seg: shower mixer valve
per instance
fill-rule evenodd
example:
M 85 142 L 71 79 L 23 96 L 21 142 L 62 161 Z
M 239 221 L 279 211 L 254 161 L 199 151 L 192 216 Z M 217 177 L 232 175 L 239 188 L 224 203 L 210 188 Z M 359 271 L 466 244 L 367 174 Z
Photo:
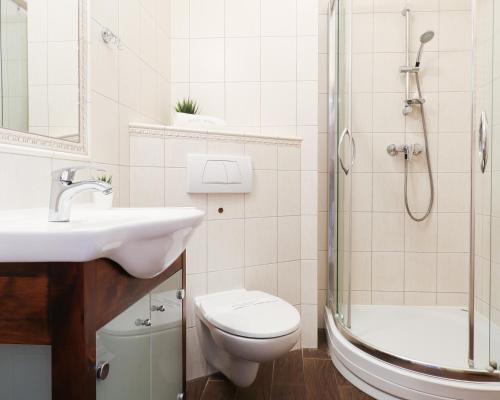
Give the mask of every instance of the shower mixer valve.
M 401 145 L 391 144 L 387 146 L 387 152 L 389 155 L 394 157 L 401 153 L 404 155 L 405 160 L 411 160 L 414 156 L 418 156 L 424 151 L 424 147 L 420 144 L 416 143 L 414 144 L 405 144 Z

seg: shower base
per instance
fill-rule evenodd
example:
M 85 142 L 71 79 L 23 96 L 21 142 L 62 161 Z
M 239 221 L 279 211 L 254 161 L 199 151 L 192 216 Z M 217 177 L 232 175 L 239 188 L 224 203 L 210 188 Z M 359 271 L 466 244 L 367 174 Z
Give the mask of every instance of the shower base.
M 453 368 L 468 369 L 468 313 L 466 309 L 457 307 L 444 307 L 430 306 L 424 307 L 408 306 L 355 305 L 352 308 L 352 333 L 366 343 L 384 351 L 406 358 L 429 364 Z M 488 320 L 480 315 L 476 314 L 475 321 L 475 368 L 484 369 L 489 365 L 490 356 L 489 333 Z M 500 328 L 492 325 L 492 359 L 500 359 L 500 357 L 495 357 L 495 351 L 500 356 Z
M 363 342 L 385 352 L 431 366 L 442 367 L 453 369 L 467 369 L 468 327 L 468 314 L 460 308 L 441 307 L 384 306 L 369 305 L 352 307 L 352 334 Z M 458 399 L 465 400 L 491 400 L 500 398 L 500 382 L 479 382 L 437 377 L 403 368 L 381 360 L 365 352 L 348 341 L 337 327 L 328 307 L 325 316 L 330 351 L 332 359 L 338 370 L 352 383 L 376 399 L 383 400 L 401 399 L 416 400 Z M 486 319 L 479 316 L 476 319 L 476 368 L 483 369 L 487 366 L 489 357 L 489 327 Z M 500 330 L 494 326 L 494 336 L 497 343 L 491 348 L 500 349 Z

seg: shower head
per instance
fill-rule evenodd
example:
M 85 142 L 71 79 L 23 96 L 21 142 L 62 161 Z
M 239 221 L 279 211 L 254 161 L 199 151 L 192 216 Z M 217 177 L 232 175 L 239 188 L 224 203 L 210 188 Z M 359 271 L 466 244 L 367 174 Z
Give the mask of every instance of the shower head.
M 434 31 L 427 31 L 420 36 L 420 40 L 421 44 L 423 44 L 427 43 L 433 39 L 435 35 Z
M 433 39 L 435 35 L 434 31 L 429 30 L 425 32 L 420 36 L 420 40 L 421 44 L 417 55 L 416 63 L 416 67 L 419 67 L 421 59 L 423 52 L 424 45 L 429 42 Z

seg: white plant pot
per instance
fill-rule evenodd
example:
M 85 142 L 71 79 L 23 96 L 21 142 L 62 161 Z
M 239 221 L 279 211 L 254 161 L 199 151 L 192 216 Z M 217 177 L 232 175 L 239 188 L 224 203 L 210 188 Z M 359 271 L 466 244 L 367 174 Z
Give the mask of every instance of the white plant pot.
M 202 115 L 181 113 L 176 112 L 173 123 L 174 126 L 181 127 L 202 128 L 204 129 L 212 127 L 213 128 L 217 127 L 226 126 L 226 122 L 224 120 L 214 117 Z
M 92 194 L 94 206 L 99 209 L 109 209 L 113 207 L 113 193 L 106 195 L 103 194 L 99 192 L 93 192 Z

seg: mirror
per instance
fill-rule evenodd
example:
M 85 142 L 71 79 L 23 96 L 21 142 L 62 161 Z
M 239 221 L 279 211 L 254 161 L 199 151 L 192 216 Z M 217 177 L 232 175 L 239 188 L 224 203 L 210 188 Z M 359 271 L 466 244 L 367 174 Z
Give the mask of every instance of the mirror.
M 0 0 L 0 125 L 3 142 L 7 136 L 10 141 L 45 145 L 53 148 L 55 143 L 67 143 L 70 149 L 82 152 L 84 139 L 83 119 L 85 102 L 82 78 L 80 72 L 84 53 L 82 36 L 85 30 L 83 23 L 83 0 Z M 60 150 L 67 147 L 59 145 Z

